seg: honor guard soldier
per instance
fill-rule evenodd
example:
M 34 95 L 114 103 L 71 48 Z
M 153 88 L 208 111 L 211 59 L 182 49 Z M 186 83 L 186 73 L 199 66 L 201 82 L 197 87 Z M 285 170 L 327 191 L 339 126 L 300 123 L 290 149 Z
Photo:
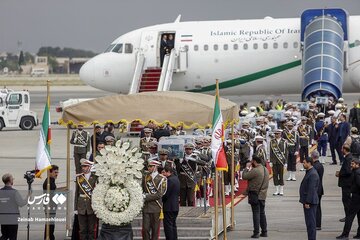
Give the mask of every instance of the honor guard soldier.
M 272 167 L 274 184 L 276 188 L 276 192 L 272 195 L 278 195 L 283 196 L 283 190 L 284 182 L 283 178 L 284 170 L 287 166 L 287 159 L 288 153 L 287 149 L 288 149 L 286 140 L 281 137 L 282 131 L 283 130 L 278 129 L 274 131 L 275 137 L 275 138 L 270 141 L 270 167 Z
M 287 181 L 296 181 L 296 175 L 295 177 L 296 169 L 296 156 L 300 153 L 298 152 L 299 146 L 299 139 L 298 134 L 294 127 L 294 122 L 290 121 L 285 124 L 285 128 L 283 132 L 282 131 L 282 136 L 287 142 L 288 149 L 287 164 L 287 169 L 289 173 L 289 175 L 288 179 L 285 180 Z
M 245 168 L 246 168 L 246 164 L 250 161 L 251 161 L 251 157 L 253 154 L 254 150 L 249 140 L 248 142 L 245 138 L 242 138 L 240 134 L 239 143 L 240 141 L 239 153 L 240 177 L 241 180 L 242 178 L 242 173 Z M 238 183 L 234 186 L 238 187 Z M 237 182 L 236 180 L 235 182 Z
M 292 121 L 288 121 L 290 122 L 287 122 L 284 131 L 282 132 L 282 136 L 287 142 L 288 147 L 287 168 L 288 173 L 289 171 L 289 176 L 287 180 L 288 181 L 296 181 L 296 158 L 298 154 L 299 143 L 298 134 L 294 127 L 294 123 Z
M 209 201 L 209 185 L 211 181 L 212 158 L 211 147 L 210 148 L 211 141 L 211 137 L 205 135 L 202 139 L 202 146 L 199 150 L 199 152 L 198 157 L 207 164 L 201 166 L 202 170 L 202 177 L 201 175 L 202 180 L 200 186 L 199 192 L 200 202 L 200 207 L 204 207 L 204 202 L 206 202 L 206 206 L 210 206 Z M 205 189 L 205 194 L 204 191 L 204 187 Z M 206 199 L 205 201 L 203 200 Z
M 176 159 L 175 163 L 177 171 L 179 175 L 180 187 L 180 206 L 194 206 L 194 198 L 195 188 L 197 181 L 196 177 L 197 167 L 197 160 L 193 153 L 194 147 L 193 143 L 188 143 L 184 145 L 185 153 L 184 158 L 180 159 Z
M 265 145 L 263 144 L 264 140 L 264 138 L 260 135 L 256 136 L 255 137 L 255 142 L 254 151 L 254 155 L 258 156 L 261 160 L 261 164 L 264 166 L 266 166 L 267 159 L 268 159 L 267 157 Z
M 299 148 L 300 158 L 300 162 L 303 163 L 304 159 L 306 159 L 308 158 L 309 146 L 311 143 L 313 132 L 312 128 L 307 123 L 307 118 L 308 117 L 304 116 L 301 118 L 301 122 L 298 127 L 299 144 L 300 150 Z
M 97 176 L 90 171 L 94 163 L 86 159 L 81 159 L 81 165 L 82 173 L 77 175 L 76 178 L 75 206 L 75 212 L 78 216 L 79 226 L 80 239 L 87 239 L 91 240 L 96 239 L 97 233 L 97 219 L 91 205 L 92 192 L 97 182 Z
M 87 131 L 83 130 L 83 126 L 82 124 L 78 124 L 77 129 L 73 133 L 71 138 L 70 143 L 74 145 L 74 152 L 73 150 L 76 173 L 77 174 L 81 173 L 81 168 L 80 159 L 84 158 L 85 159 L 87 154 L 90 150 L 90 135 Z
M 225 148 L 224 148 L 229 171 L 224 172 L 224 181 L 225 189 L 224 187 L 225 195 L 225 196 L 229 196 L 231 192 L 231 177 L 232 171 L 231 173 L 232 165 L 232 136 L 231 131 L 228 135 L 228 140 L 227 138 L 226 143 Z M 235 172 L 235 167 L 239 159 L 238 150 L 240 146 L 239 141 L 234 139 L 234 170 Z M 234 186 L 234 190 L 235 192 L 239 190 Z
M 144 132 L 145 137 L 141 138 L 140 141 L 140 145 L 142 152 L 147 152 L 148 150 L 147 145 L 148 147 L 148 143 L 153 142 L 157 142 L 156 138 L 152 137 L 152 132 L 154 131 L 150 128 L 146 128 L 145 127 Z
M 160 149 L 158 152 L 158 157 L 160 164 L 158 168 L 158 172 L 160 173 L 164 170 L 166 166 L 168 166 L 172 168 L 174 172 L 174 175 L 177 176 L 176 167 L 174 161 L 168 159 L 168 150 L 164 149 Z
M 162 196 L 166 193 L 167 187 L 167 182 L 166 177 L 158 173 L 157 167 L 161 164 L 155 160 L 150 160 L 148 163 L 148 173 L 143 176 L 142 184 L 144 195 L 144 202 L 142 224 L 142 236 L 144 240 L 155 240 L 159 239 L 160 226 L 160 222 L 163 218 L 163 211 Z

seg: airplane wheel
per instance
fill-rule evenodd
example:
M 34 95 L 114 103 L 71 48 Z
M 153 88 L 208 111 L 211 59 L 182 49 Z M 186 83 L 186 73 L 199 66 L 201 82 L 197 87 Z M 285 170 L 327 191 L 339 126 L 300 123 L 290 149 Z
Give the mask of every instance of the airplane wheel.
M 20 123 L 20 128 L 23 130 L 32 130 L 34 128 L 35 124 L 34 120 L 32 119 L 34 118 L 29 117 L 26 117 L 22 118 L 22 119 Z
M 0 120 L 0 132 L 2 130 L 5 125 L 3 120 L 1 118 Z

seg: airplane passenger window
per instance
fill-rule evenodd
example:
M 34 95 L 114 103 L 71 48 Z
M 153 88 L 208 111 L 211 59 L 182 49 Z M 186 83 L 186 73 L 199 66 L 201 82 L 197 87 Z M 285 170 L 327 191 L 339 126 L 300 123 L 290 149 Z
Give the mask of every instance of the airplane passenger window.
M 299 45 L 299 43 L 298 42 L 294 42 L 293 45 L 294 48 L 297 49 Z
M 133 45 L 129 43 L 128 43 L 126 44 L 125 45 L 125 53 L 130 54 L 133 52 Z
M 286 42 L 283 43 L 283 48 L 286 48 L 284 49 L 288 48 L 288 43 Z
M 199 48 L 198 45 L 194 45 L 194 51 L 198 51 Z
M 256 43 L 254 43 L 253 46 L 254 49 L 258 49 L 258 44 Z
M 110 52 L 113 48 L 115 45 L 116 44 L 112 44 L 103 52 Z
M 243 46 L 243 49 L 247 50 L 248 48 L 248 44 L 246 42 Z
M 233 47 L 234 50 L 237 50 L 238 48 L 238 44 L 234 44 Z
M 218 49 L 218 45 L 216 44 L 214 44 L 213 48 L 216 52 Z
M 228 44 L 224 44 L 223 48 L 225 51 L 228 50 Z
M 123 45 L 124 44 L 117 44 L 112 50 L 112 52 L 118 53 L 122 53 Z
M 264 43 L 263 46 L 264 49 L 268 49 L 268 43 Z
M 278 43 L 276 42 L 273 43 L 273 48 L 276 49 L 278 48 Z
M 206 43 L 204 46 L 204 51 L 207 51 L 208 49 L 208 45 Z

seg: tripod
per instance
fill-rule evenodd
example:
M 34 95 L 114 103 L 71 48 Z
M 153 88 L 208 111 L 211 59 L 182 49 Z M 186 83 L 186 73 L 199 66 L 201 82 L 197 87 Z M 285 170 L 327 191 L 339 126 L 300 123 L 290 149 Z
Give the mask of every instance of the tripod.
M 27 222 L 27 240 L 29 240 L 30 226 L 30 207 L 29 200 L 27 204 L 28 209 Z M 28 185 L 28 199 L 30 198 L 32 193 L 32 189 L 31 185 L 34 180 L 34 179 L 27 181 Z

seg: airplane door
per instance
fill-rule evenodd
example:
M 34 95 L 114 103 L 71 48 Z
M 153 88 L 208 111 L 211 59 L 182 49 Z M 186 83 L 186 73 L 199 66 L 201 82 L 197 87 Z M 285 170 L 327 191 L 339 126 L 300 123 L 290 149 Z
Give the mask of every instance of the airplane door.
M 159 58 L 157 48 L 158 50 L 158 41 L 159 33 L 156 31 L 145 31 L 142 33 L 141 40 L 140 49 L 143 53 L 145 57 L 145 66 L 148 67 L 155 67 L 159 66 Z

